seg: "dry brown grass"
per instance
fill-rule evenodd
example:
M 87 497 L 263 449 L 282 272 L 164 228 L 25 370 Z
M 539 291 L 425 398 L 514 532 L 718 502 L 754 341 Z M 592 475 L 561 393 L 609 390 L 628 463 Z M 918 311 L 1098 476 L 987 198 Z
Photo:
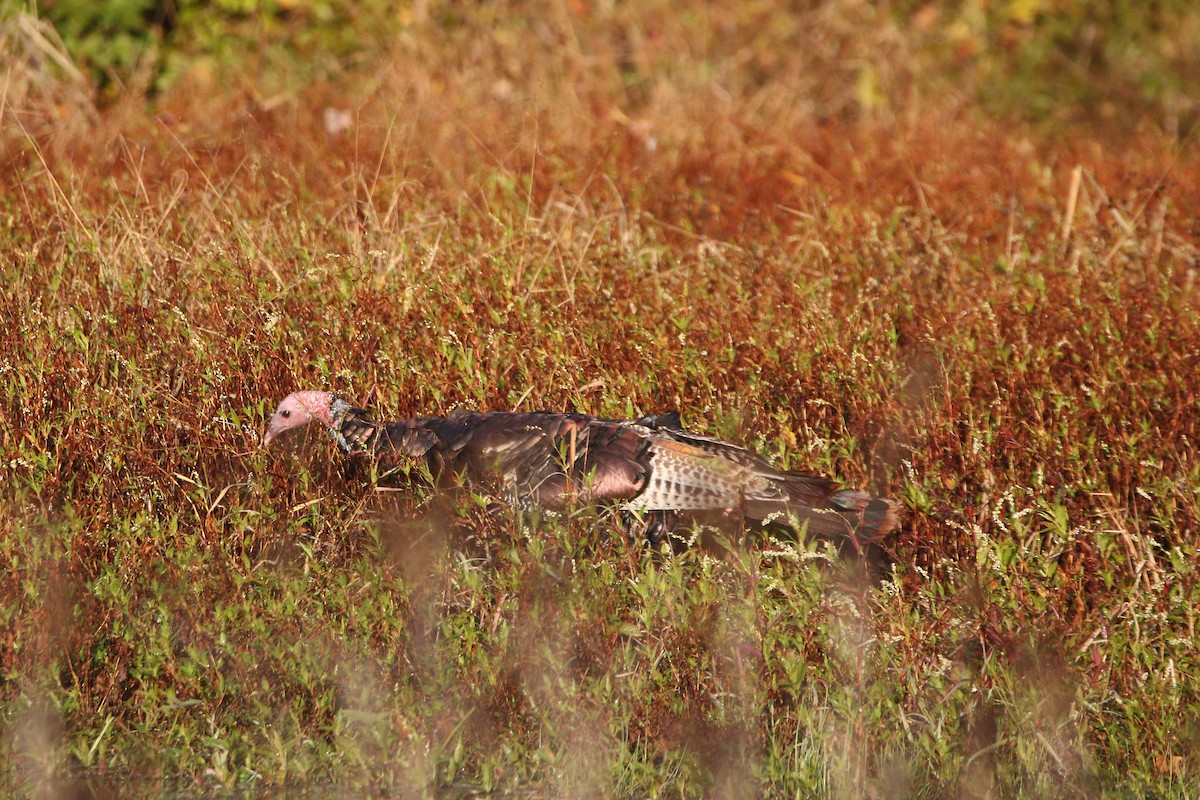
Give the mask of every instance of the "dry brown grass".
M 388 57 L 340 80 L 298 87 L 196 72 L 151 104 L 133 97 L 96 112 L 60 72 L 42 30 L 9 24 L 2 130 L 4 249 L 0 367 L 2 709 L 10 786 L 27 791 L 42 776 L 132 772 L 180 785 L 348 783 L 415 793 L 484 786 L 584 795 L 814 793 L 882 796 L 899 784 L 926 795 L 1186 793 L 1195 787 L 1198 526 L 1200 171 L 1194 144 L 1142 134 L 1121 140 L 1039 134 L 915 92 L 904 31 L 863 4 L 782 16 L 767 6 L 682 15 L 671 5 L 599 10 L 568 4 L 537 14 L 481 7 L 451 29 L 420 18 Z M 533 525 L 418 499 L 373 496 L 317 450 L 299 459 L 256 451 L 264 411 L 296 386 L 330 386 L 399 414 L 441 412 L 455 406 L 574 408 L 611 415 L 679 408 L 691 427 L 754 444 L 788 462 L 887 492 L 907 505 L 888 581 L 865 583 L 791 542 L 655 560 L 587 518 Z M 330 134 L 325 109 L 349 112 L 349 127 Z M 863 94 L 866 69 L 882 94 Z

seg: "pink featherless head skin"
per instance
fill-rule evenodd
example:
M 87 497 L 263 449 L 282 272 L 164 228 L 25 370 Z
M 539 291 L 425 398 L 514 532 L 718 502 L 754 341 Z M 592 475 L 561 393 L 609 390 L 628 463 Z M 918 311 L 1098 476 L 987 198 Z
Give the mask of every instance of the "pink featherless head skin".
M 280 404 L 272 416 L 263 440 L 263 447 L 270 445 L 272 441 L 288 431 L 304 427 L 314 420 L 329 426 L 333 426 L 332 411 L 334 395 L 323 391 L 298 391 L 287 396 Z

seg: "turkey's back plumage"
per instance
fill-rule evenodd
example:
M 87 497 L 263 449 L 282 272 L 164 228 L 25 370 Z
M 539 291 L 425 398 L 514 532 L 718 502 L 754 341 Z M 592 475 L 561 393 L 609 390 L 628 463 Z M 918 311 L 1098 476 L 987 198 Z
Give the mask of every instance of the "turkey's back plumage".
M 424 417 L 390 423 L 375 423 L 365 411 L 351 408 L 343 415 L 335 431 L 349 452 L 377 459 L 385 469 L 423 462 L 435 476 L 460 476 L 498 491 L 517 506 L 561 510 L 576 502 L 609 502 L 633 512 L 739 512 L 756 522 L 804 525 L 817 535 L 872 535 L 886 532 L 897 523 L 892 504 L 859 491 L 840 489 L 829 479 L 777 469 L 758 454 L 725 442 L 684 431 L 675 413 L 624 421 L 567 413 L 543 412 L 520 413 L 457 411 L 445 417 Z

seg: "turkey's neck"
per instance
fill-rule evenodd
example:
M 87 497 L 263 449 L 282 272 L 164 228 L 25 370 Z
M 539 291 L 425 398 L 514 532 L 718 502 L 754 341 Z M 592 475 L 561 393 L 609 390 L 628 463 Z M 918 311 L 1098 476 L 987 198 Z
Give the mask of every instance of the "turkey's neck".
M 343 434 L 342 429 L 347 415 L 352 409 L 350 403 L 340 398 L 334 398 L 331 404 L 330 411 L 331 420 L 328 429 L 340 448 L 347 453 L 352 453 L 356 449 Z

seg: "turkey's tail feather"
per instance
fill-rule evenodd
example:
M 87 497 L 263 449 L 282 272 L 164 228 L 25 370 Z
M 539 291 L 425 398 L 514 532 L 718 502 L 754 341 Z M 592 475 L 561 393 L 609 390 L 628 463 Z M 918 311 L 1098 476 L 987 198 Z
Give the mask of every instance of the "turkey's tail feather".
M 718 511 L 737 512 L 757 523 L 806 529 L 815 536 L 867 540 L 884 535 L 899 524 L 894 505 L 857 489 L 840 489 L 833 481 L 822 477 L 780 470 L 756 453 L 722 441 L 694 434 L 676 427 L 677 416 L 663 415 L 637 421 L 654 431 L 646 437 L 650 474 L 644 490 L 625 506 L 628 510 L 694 512 Z
M 785 524 L 794 527 L 806 527 L 808 532 L 819 537 L 849 537 L 861 540 L 877 539 L 898 526 L 899 522 L 894 504 L 856 489 L 844 489 L 828 494 L 824 502 L 816 503 L 812 500 L 813 489 L 807 476 L 789 476 L 779 480 L 778 484 L 786 494 L 786 499 L 765 499 L 747 498 L 744 505 L 745 516 L 766 524 Z
M 876 538 L 899 526 L 899 521 L 895 504 L 885 499 L 872 496 L 860 490 L 852 489 L 845 489 L 834 493 L 830 498 L 831 504 L 836 508 L 848 513 L 854 522 L 855 534 L 862 538 Z

